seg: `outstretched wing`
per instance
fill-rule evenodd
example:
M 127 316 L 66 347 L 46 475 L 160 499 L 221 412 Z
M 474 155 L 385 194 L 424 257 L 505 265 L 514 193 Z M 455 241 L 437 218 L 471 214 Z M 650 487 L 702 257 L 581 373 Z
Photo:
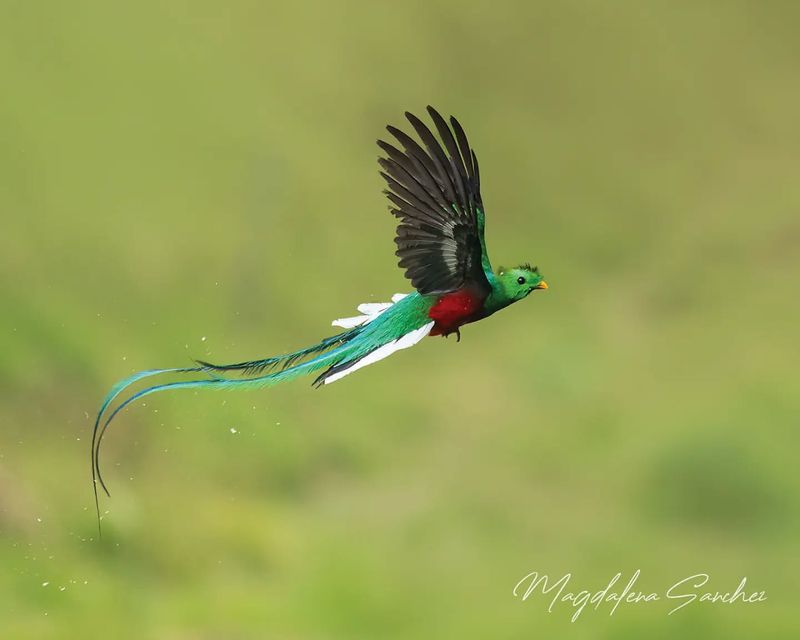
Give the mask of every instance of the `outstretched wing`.
M 486 254 L 483 236 L 484 221 L 477 159 L 460 124 L 454 117 L 449 118 L 452 129 L 436 110 L 427 106 L 445 149 L 426 125 L 410 112 L 405 114 L 425 147 L 392 125 L 386 128 L 397 140 L 403 150 L 381 140 L 377 143 L 387 156 L 378 159 L 389 188 L 385 192 L 391 203 L 390 211 L 401 220 L 395 240 L 400 264 L 416 289 L 423 294 L 440 294 L 467 287 L 489 295 L 491 268 Z

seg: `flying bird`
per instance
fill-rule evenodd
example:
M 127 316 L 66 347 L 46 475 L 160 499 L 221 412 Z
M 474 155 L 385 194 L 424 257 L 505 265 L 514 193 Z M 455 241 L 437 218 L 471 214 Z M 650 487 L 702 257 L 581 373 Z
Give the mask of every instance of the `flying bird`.
M 430 105 L 427 109 L 439 138 L 415 114 L 404 113 L 419 140 L 390 125 L 386 128 L 396 142 L 377 141 L 384 155 L 378 159 L 391 213 L 399 219 L 395 240 L 399 262 L 415 291 L 408 294 L 395 294 L 388 303 L 365 303 L 358 306 L 359 316 L 334 320 L 332 324 L 344 330 L 306 348 L 283 355 L 223 365 L 200 361 L 193 367 L 148 370 L 134 374 L 113 386 L 100 407 L 93 430 L 91 460 L 96 507 L 98 482 L 110 496 L 100 471 L 100 444 L 109 425 L 120 411 L 136 400 L 153 393 L 173 389 L 208 388 L 238 389 L 266 387 L 318 371 L 314 386 L 327 385 L 430 336 L 460 336 L 460 326 L 480 320 L 528 296 L 531 292 L 549 288 L 536 267 L 526 263 L 515 268 L 492 270 L 484 238 L 485 215 L 480 190 L 480 177 L 477 158 L 455 116 L 447 121 Z M 150 386 L 132 394 L 110 411 L 111 403 L 131 385 L 143 379 L 162 374 L 205 376 L 201 379 L 178 380 Z

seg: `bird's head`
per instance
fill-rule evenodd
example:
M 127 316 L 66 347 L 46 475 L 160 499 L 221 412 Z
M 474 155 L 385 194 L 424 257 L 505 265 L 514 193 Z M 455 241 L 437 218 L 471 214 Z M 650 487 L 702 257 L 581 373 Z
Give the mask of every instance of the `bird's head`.
M 543 290 L 549 287 L 539 272 L 538 267 L 531 267 L 530 264 L 524 264 L 511 269 L 500 268 L 497 277 L 506 296 L 510 302 L 515 302 L 526 297 L 534 290 Z

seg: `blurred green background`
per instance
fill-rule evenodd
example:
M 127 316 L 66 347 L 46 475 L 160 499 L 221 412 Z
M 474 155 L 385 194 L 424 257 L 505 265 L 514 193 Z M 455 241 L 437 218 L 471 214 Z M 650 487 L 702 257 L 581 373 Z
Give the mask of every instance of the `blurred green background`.
M 799 500 L 798 248 L 800 244 L 799 8 L 796 3 L 712 2 L 327 3 L 9 2 L 0 11 L 0 215 L 0 637 L 5 638 L 566 638 L 798 638 Z M 356 304 L 410 289 L 395 263 L 393 233 L 375 160 L 384 125 L 430 103 L 460 117 L 481 160 L 490 250 L 495 266 L 529 260 L 540 266 L 552 289 L 465 331 L 462 343 L 433 339 L 321 391 L 309 389 L 310 379 L 259 392 L 163 394 L 125 411 L 107 437 L 103 458 L 113 497 L 103 500 L 105 537 L 97 542 L 89 472 L 89 425 L 110 384 L 136 369 L 185 365 L 194 356 L 225 362 L 280 353 L 331 334 L 330 319 L 351 314 Z M 667 602 L 585 612 L 574 625 L 567 604 L 548 615 L 544 598 L 515 599 L 511 588 L 528 571 L 574 575 L 573 586 L 598 590 L 615 574 L 640 568 L 643 591 L 659 591 L 694 573 L 709 572 L 711 590 L 731 591 L 743 576 L 769 599 L 760 605 L 692 605 L 669 617 Z

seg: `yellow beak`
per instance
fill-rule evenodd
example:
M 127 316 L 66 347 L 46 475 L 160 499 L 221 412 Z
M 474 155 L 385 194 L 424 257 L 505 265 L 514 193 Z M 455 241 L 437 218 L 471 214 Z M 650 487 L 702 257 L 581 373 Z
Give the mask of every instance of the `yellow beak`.
M 549 288 L 547 284 L 543 279 L 535 288 L 536 289 L 541 289 L 545 290 Z

